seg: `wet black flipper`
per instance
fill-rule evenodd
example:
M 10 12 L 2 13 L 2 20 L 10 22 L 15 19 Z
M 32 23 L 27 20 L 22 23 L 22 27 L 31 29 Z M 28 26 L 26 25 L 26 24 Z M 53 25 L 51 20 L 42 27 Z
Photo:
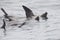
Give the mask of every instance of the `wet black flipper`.
M 32 10 L 27 7 L 23 5 L 22 4 L 23 9 L 24 9 L 26 14 L 26 18 L 33 18 L 31 17 L 35 15 L 33 13 Z
M 5 13 L 3 14 L 8 15 L 2 7 L 1 10 Z
M 48 13 L 46 11 L 45 13 L 40 16 L 45 20 L 49 19 L 48 18 L 47 15 Z
M 39 21 L 39 17 L 38 15 L 35 19 L 35 20 Z
M 4 12 L 5 15 L 3 16 L 8 19 L 10 20 L 8 21 L 12 21 L 12 19 L 11 19 L 3 8 L 0 9 Z
M 5 30 L 3 31 L 6 31 L 6 27 L 5 29 L 6 24 L 4 18 L 3 20 L 3 24 L 1 28 Z

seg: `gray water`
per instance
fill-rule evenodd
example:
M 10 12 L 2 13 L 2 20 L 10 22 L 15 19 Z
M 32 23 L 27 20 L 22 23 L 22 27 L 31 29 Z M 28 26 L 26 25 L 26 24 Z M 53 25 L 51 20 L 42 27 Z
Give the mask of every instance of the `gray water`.
M 11 22 L 7 22 L 7 31 L 8 29 L 6 37 L 4 36 L 3 35 L 2 29 L 0 29 L 0 39 L 3 40 L 60 40 L 60 0 L 0 0 L 0 8 L 4 8 L 7 13 L 11 16 L 14 16 L 16 18 L 14 20 L 16 21 Z M 46 21 L 41 21 L 40 19 L 40 22 L 36 22 L 32 20 L 33 21 L 31 21 L 26 25 L 21 28 L 22 29 L 16 28 L 19 26 L 12 26 L 10 25 L 16 23 L 20 25 L 22 21 L 23 23 L 24 19 L 23 18 L 23 22 L 20 17 L 25 17 L 25 12 L 22 7 L 22 5 L 24 5 L 31 9 L 35 15 L 41 15 L 45 12 L 47 11 L 48 13 L 48 20 Z M 2 25 L 2 21 L 4 13 L 0 10 L 0 28 Z M 29 29 L 30 29 L 30 30 L 29 31 Z M 17 34 L 14 34 L 15 33 Z

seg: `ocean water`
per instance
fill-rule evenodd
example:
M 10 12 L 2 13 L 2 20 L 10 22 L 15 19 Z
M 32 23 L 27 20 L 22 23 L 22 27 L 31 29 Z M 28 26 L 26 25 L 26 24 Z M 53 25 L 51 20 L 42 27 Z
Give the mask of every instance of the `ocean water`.
M 0 8 L 4 8 L 7 13 L 11 16 L 13 16 L 13 20 L 15 21 L 10 22 L 6 21 L 6 25 L 7 23 L 6 27 L 7 31 L 6 30 L 6 35 L 4 35 L 3 31 L 4 30 L 0 28 L 0 40 L 60 40 L 60 0 L 0 0 Z M 26 17 L 24 9 L 23 10 L 22 5 L 24 5 L 31 9 L 33 11 L 34 15 L 41 15 L 45 12 L 48 12 L 48 20 L 46 21 L 40 19 L 39 21 L 41 22 L 37 22 L 37 21 L 33 19 L 29 21 L 28 21 L 26 25 L 22 26 L 22 28 L 18 28 L 19 25 L 21 25 L 21 23 L 22 23 L 26 20 L 25 16 Z M 3 18 L 4 13 L 0 10 L 0 27 L 1 27 L 3 23 L 2 20 L 4 17 Z M 10 26 L 13 24 L 17 24 L 15 23 L 19 24 L 17 26 Z

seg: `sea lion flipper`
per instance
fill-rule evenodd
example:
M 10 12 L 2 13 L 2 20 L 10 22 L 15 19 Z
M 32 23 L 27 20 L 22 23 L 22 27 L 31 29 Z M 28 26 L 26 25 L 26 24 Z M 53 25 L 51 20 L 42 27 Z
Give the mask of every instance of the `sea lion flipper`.
M 48 19 L 47 14 L 49 13 L 46 12 L 40 16 L 44 19 Z
M 0 9 L 4 12 L 5 15 L 3 16 L 8 19 L 10 20 L 8 21 L 12 21 L 12 19 L 11 19 L 3 8 Z
M 1 28 L 5 29 L 6 24 L 4 18 L 3 20 L 3 24 Z
M 27 7 L 23 5 L 22 4 L 23 9 L 24 9 L 26 14 L 26 18 L 30 18 L 35 15 L 33 14 L 32 10 Z
M 5 13 L 3 14 L 8 15 L 4 9 L 2 7 L 1 10 Z
M 38 15 L 35 19 L 35 20 L 39 21 L 39 17 Z

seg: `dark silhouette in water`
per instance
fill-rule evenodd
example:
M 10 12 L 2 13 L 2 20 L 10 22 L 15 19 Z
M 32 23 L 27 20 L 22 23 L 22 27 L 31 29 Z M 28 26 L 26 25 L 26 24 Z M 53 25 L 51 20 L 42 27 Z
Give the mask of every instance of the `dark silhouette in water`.
M 38 15 L 35 19 L 35 20 L 39 21 L 39 17 Z
M 26 14 L 26 18 L 32 18 L 33 15 L 34 17 L 34 15 L 31 9 L 27 8 L 26 6 L 22 5 L 23 9 L 24 9 Z
M 6 32 L 6 27 L 5 29 L 6 24 L 3 18 L 3 24 L 1 28 L 5 30 Z
M 26 16 L 27 20 L 28 20 L 34 16 L 35 16 L 32 11 L 32 10 L 27 7 L 23 5 L 22 6 L 25 11 Z M 25 22 L 24 22 L 18 27 L 20 28 L 27 23 Z M 35 19 L 35 20 L 39 21 L 39 17 L 38 15 Z
M 47 15 L 48 13 L 46 12 L 40 16 L 44 19 L 42 20 L 47 20 L 48 19 Z
M 3 20 L 3 24 L 1 28 L 5 30 L 3 31 L 5 36 L 6 34 L 6 26 L 5 28 L 6 24 L 4 18 Z
M 8 19 L 10 20 L 8 21 L 12 21 L 12 20 L 8 15 L 2 7 L 1 9 L 4 13 L 5 14 L 4 17 Z
M 24 22 L 18 27 L 20 28 L 27 23 L 25 22 Z

